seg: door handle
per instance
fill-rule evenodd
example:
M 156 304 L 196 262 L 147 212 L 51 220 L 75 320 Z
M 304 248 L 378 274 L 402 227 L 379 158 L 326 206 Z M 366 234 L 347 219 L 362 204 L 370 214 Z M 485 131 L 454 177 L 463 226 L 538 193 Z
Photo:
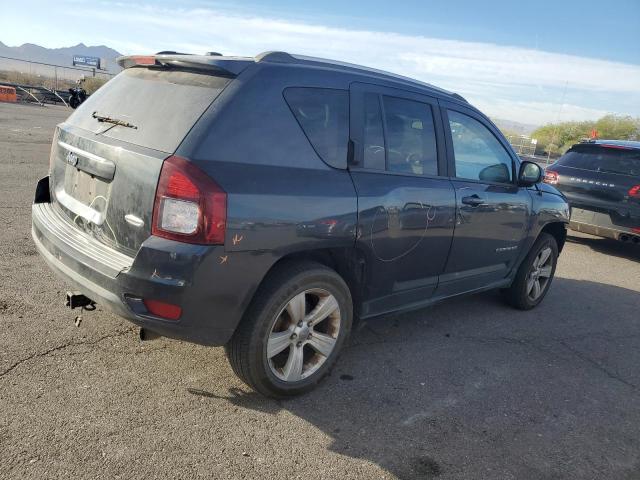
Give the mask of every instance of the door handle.
M 479 196 L 476 194 L 472 194 L 474 195 L 463 197 L 461 201 L 463 204 L 473 206 L 479 206 L 484 204 L 485 203 L 483 199 Z

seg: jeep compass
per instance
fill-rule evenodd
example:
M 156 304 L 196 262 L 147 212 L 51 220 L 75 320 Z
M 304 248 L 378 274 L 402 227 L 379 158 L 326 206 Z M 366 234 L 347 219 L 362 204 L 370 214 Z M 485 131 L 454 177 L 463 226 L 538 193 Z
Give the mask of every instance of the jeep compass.
M 224 345 L 233 369 L 242 380 L 264 395 L 282 397 L 310 390 L 331 369 L 356 320 L 420 308 L 450 297 L 499 288 L 513 307 L 529 310 L 539 304 L 549 291 L 569 219 L 569 206 L 557 189 L 541 182 L 542 170 L 534 163 L 520 160 L 495 125 L 461 96 L 412 79 L 359 66 L 271 51 L 252 58 L 164 53 L 119 58 L 123 71 L 92 95 L 54 132 L 49 174 L 38 183 L 32 212 L 33 238 L 38 250 L 51 269 L 82 294 L 152 333 L 206 345 Z

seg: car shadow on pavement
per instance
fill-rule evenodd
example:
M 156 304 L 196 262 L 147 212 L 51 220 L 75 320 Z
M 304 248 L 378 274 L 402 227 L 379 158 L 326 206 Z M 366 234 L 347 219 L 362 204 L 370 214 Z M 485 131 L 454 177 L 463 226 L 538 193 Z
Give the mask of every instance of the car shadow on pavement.
M 587 236 L 575 236 L 569 233 L 567 237 L 567 242 L 587 246 L 596 252 L 617 257 L 636 261 L 640 261 L 640 244 L 634 244 L 631 242 L 624 242 L 607 238 Z
M 284 410 L 309 422 L 331 438 L 330 451 L 376 464 L 398 478 L 629 478 L 640 473 L 640 322 L 636 321 L 640 292 L 595 282 L 556 278 L 543 304 L 533 311 L 520 312 L 503 305 L 497 292 L 476 295 L 412 313 L 381 318 L 359 324 L 333 373 L 313 393 L 283 401 L 267 399 L 246 389 L 233 389 L 221 396 L 193 387 L 188 392 L 217 401 L 222 398 L 238 407 L 273 415 Z

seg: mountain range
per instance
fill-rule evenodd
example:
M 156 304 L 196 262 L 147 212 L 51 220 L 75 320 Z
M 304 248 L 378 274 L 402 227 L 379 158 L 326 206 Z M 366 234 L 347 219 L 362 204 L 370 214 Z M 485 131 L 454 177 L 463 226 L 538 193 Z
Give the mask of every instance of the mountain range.
M 0 56 L 9 57 L 63 66 L 71 67 L 73 55 L 83 55 L 97 57 L 105 60 L 107 72 L 114 74 L 122 70 L 115 62 L 116 58 L 123 55 L 117 51 L 104 45 L 90 46 L 80 43 L 74 46 L 61 48 L 47 48 L 34 44 L 28 43 L 15 47 L 11 47 L 0 42 Z M 8 60 L 0 58 L 0 70 L 14 70 L 23 71 L 27 69 L 31 73 L 41 74 L 51 76 L 52 67 L 40 66 L 23 62 Z M 528 135 L 537 128 L 537 126 L 508 120 L 493 118 L 494 122 L 503 130 L 522 135 Z M 58 74 L 70 78 L 76 78 L 82 73 L 74 70 L 69 70 L 62 72 L 58 68 Z
M 497 118 L 492 118 L 493 122 L 504 132 L 508 132 L 520 135 L 530 135 L 533 131 L 537 129 L 539 125 L 530 124 L 509 120 Z
M 115 50 L 104 45 L 94 46 L 87 46 L 82 43 L 70 47 L 58 48 L 46 48 L 35 44 L 27 43 L 14 47 L 8 46 L 0 42 L 0 56 L 45 63 L 68 67 L 72 67 L 72 60 L 74 55 L 80 55 L 98 57 L 104 59 L 106 63 L 106 71 L 112 73 L 117 73 L 121 70 L 115 61 L 121 54 Z M 9 65 L 9 69 L 16 69 L 20 64 L 24 67 L 24 62 L 14 62 Z M 0 69 L 7 69 L 6 64 L 11 61 L 4 59 L 0 59 Z

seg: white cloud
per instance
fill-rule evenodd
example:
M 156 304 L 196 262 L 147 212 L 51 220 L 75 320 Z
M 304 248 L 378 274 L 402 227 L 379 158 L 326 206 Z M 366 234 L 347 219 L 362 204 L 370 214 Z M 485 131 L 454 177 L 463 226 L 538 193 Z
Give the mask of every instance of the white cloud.
M 169 49 L 182 49 L 199 53 L 214 50 L 229 54 L 252 56 L 264 50 L 280 50 L 356 63 L 394 72 L 434 84 L 460 93 L 491 115 L 527 123 L 542 123 L 559 119 L 579 119 L 596 118 L 606 111 L 640 116 L 640 66 L 608 61 L 492 44 L 446 40 L 393 33 L 346 29 L 277 19 L 229 14 L 207 9 L 171 9 L 149 6 L 108 3 L 76 10 L 76 14 L 92 18 L 92 22 L 109 24 L 100 27 L 100 32 L 110 32 L 109 25 L 126 30 L 127 38 L 115 37 L 111 43 L 132 53 L 128 46 L 145 47 L 147 52 Z M 560 107 L 564 97 L 563 92 L 569 92 L 574 104 Z
M 525 101 L 507 101 L 499 100 L 481 100 L 474 102 L 475 106 L 486 112 L 490 112 L 496 118 L 514 120 L 534 125 L 538 125 L 550 122 L 577 121 L 597 119 L 610 113 L 616 113 L 611 111 L 590 108 L 569 104 L 561 104 L 549 102 Z

